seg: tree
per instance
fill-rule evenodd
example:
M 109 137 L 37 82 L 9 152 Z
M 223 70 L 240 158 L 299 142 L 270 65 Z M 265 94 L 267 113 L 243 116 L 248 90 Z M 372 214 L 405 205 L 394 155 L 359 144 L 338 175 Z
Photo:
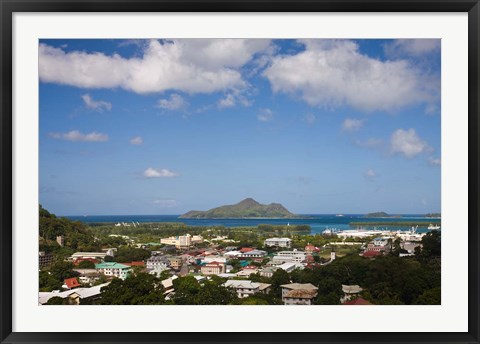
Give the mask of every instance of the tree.
M 144 273 L 140 273 L 135 276 L 130 276 L 123 280 L 114 278 L 109 285 L 102 288 L 101 291 L 101 299 L 99 303 L 109 305 L 157 305 L 165 303 L 163 292 L 163 287 L 159 280 L 155 276 Z
M 50 268 L 51 275 L 59 282 L 63 282 L 65 279 L 79 276 L 79 274 L 71 269 L 74 267 L 72 263 L 63 261 L 56 261 Z
M 333 277 L 328 277 L 319 281 L 317 293 L 317 297 L 314 304 L 335 305 L 340 303 L 340 299 L 343 294 L 342 287 L 341 283 Z
M 290 283 L 290 277 L 288 273 L 285 270 L 281 269 L 277 269 L 273 274 L 270 280 L 272 291 L 276 296 L 280 296 L 281 294 L 281 285 Z
M 51 298 L 47 301 L 46 305 L 62 305 L 69 304 L 67 298 L 64 298 L 66 299 L 56 296 Z
M 426 290 L 418 297 L 414 303 L 414 304 L 421 305 L 437 305 L 441 304 L 441 288 L 439 287 L 438 287 Z
M 196 299 L 197 294 L 200 290 L 200 286 L 197 281 L 193 276 L 187 276 L 181 277 L 173 280 L 173 286 L 175 290 L 175 294 L 173 299 L 176 304 L 182 304 L 184 305 L 195 304 L 197 300 Z
M 431 230 L 433 231 L 427 233 L 422 239 L 422 256 L 426 258 L 436 257 L 440 257 L 441 255 L 441 235 L 439 231 L 437 230 Z
M 194 304 L 201 305 L 225 305 L 230 304 L 237 299 L 236 292 L 230 288 L 227 288 L 214 282 L 207 281 L 198 291 L 194 298 Z
M 43 292 L 49 292 L 53 290 L 60 290 L 62 286 L 63 282 L 58 280 L 54 277 L 47 271 L 40 271 L 39 276 L 39 290 Z
M 80 269 L 95 269 L 95 263 L 89 260 L 84 260 L 80 262 L 77 267 Z

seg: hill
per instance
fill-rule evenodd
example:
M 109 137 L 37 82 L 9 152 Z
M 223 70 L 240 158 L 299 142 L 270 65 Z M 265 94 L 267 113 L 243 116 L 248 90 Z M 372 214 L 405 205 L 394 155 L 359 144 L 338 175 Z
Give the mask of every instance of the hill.
M 236 204 L 232 205 L 225 205 L 205 211 L 198 211 L 192 210 L 180 216 L 180 218 L 254 218 L 292 218 L 296 216 L 290 212 L 282 205 L 278 203 L 272 203 L 267 205 L 261 204 L 251 198 L 248 198 Z
M 384 212 L 373 212 L 375 213 L 370 213 L 365 215 L 364 217 L 369 218 L 398 218 L 401 216 L 397 215 L 390 215 Z

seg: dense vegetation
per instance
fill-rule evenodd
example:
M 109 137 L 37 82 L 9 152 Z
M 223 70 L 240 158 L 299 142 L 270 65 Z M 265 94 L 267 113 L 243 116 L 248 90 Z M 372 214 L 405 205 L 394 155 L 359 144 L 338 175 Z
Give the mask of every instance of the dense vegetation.
M 207 211 L 190 211 L 179 217 L 184 218 L 263 218 L 292 218 L 296 216 L 290 212 L 282 205 L 278 203 L 272 203 L 267 205 L 261 204 L 250 198 L 248 198 L 234 205 L 226 205 L 211 209 Z

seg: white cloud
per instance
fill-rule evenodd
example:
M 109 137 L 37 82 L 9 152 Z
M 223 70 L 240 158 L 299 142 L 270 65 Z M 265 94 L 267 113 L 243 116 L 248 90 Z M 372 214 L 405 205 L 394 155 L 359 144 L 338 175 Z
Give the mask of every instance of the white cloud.
M 235 98 L 233 95 L 234 94 L 227 94 L 224 98 L 220 99 L 217 103 L 217 106 L 221 109 L 225 108 L 234 107 L 236 103 Z
M 431 165 L 436 166 L 440 166 L 441 164 L 441 159 L 439 158 L 429 157 L 428 162 Z
M 368 169 L 365 173 L 364 175 L 366 178 L 371 180 L 376 178 L 377 177 L 378 177 L 377 173 L 372 169 Z
M 270 82 L 273 92 L 290 94 L 300 96 L 304 101 L 313 106 L 332 108 L 347 106 L 366 111 L 390 111 L 413 104 L 435 102 L 438 98 L 440 82 L 438 77 L 426 75 L 405 60 L 383 61 L 370 57 L 361 53 L 356 43 L 348 40 L 302 40 L 306 50 L 293 55 L 278 55 L 272 58 L 271 65 L 262 73 Z
M 262 108 L 264 109 L 260 109 L 258 114 L 257 115 L 257 119 L 262 122 L 268 122 L 272 120 L 273 118 L 273 112 L 272 110 L 267 108 Z
M 130 144 L 135 145 L 142 145 L 143 143 L 143 138 L 139 136 L 138 136 L 136 137 L 135 137 L 129 140 Z
M 270 40 L 254 39 L 182 39 L 180 40 L 150 40 L 143 49 L 141 57 L 125 58 L 117 54 L 107 55 L 97 52 L 88 53 L 81 51 L 66 52 L 62 49 L 43 44 L 39 45 L 39 74 L 41 82 L 47 82 L 63 84 L 84 88 L 120 88 L 137 93 L 142 94 L 175 90 L 191 93 L 209 93 L 234 89 L 241 89 L 247 87 L 248 83 L 243 79 L 239 69 L 254 58 L 256 54 L 265 50 L 271 45 Z
M 189 105 L 188 104 L 183 97 L 177 94 L 172 94 L 171 93 L 170 98 L 164 99 L 160 99 L 157 103 L 157 107 L 163 109 L 174 111 L 177 110 L 181 110 L 187 107 Z
M 413 128 L 407 130 L 399 129 L 394 132 L 391 137 L 391 153 L 397 153 L 402 154 L 408 158 L 412 158 L 419 154 L 426 152 L 430 150 L 430 148 L 426 142 L 421 139 Z
M 157 205 L 161 208 L 170 208 L 174 207 L 178 205 L 177 201 L 170 199 L 157 199 L 159 200 L 154 200 L 153 203 Z
M 87 108 L 90 109 L 98 111 L 108 110 L 109 112 L 112 108 L 112 104 L 110 102 L 98 100 L 100 101 L 97 101 L 93 100 L 91 96 L 87 94 L 81 96 Z
M 147 168 L 144 172 L 144 176 L 147 178 L 167 178 L 176 177 L 180 174 L 173 172 L 167 169 L 156 169 L 149 167 L 151 168 Z
M 402 55 L 418 56 L 425 55 L 434 52 L 439 52 L 441 45 L 441 39 L 399 39 L 385 45 L 384 47 L 385 53 L 389 56 L 404 56 Z
M 99 133 L 95 132 L 84 134 L 77 130 L 73 130 L 67 133 L 63 133 L 53 132 L 49 133 L 49 136 L 55 139 L 59 139 L 69 141 L 74 141 L 95 142 L 103 142 L 108 141 L 109 138 L 107 134 Z
M 351 118 L 347 118 L 343 121 L 342 126 L 342 130 L 345 131 L 354 132 L 352 131 L 357 131 L 363 126 L 364 120 L 357 119 Z

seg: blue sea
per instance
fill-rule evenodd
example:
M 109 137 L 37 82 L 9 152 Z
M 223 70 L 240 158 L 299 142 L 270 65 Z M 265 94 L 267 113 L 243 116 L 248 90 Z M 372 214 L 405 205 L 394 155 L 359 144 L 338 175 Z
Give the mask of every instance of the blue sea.
M 355 214 L 345 214 L 341 217 L 334 214 L 304 214 L 302 218 L 288 219 L 269 219 L 265 218 L 257 219 L 187 219 L 179 218 L 180 215 L 106 215 L 84 216 L 66 216 L 71 220 L 83 222 L 89 224 L 112 223 L 125 222 L 129 223 L 134 222 L 144 223 L 155 222 L 167 222 L 171 223 L 176 222 L 183 223 L 189 226 L 216 226 L 235 227 L 256 226 L 260 224 L 285 225 L 310 225 L 312 234 L 318 234 L 328 228 L 340 230 L 357 229 L 349 225 L 350 222 L 378 222 L 382 221 L 391 222 L 409 222 L 407 221 L 424 222 L 428 227 L 428 223 L 439 222 L 439 218 L 426 218 L 421 215 L 410 214 L 402 215 L 398 218 L 367 218 L 363 215 Z M 406 230 L 411 228 L 403 226 L 388 226 L 388 230 Z M 387 229 L 385 226 L 371 226 L 362 228 L 369 229 L 376 229 L 380 230 Z M 417 232 L 425 232 L 427 228 L 419 228 Z

